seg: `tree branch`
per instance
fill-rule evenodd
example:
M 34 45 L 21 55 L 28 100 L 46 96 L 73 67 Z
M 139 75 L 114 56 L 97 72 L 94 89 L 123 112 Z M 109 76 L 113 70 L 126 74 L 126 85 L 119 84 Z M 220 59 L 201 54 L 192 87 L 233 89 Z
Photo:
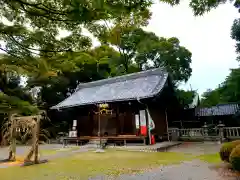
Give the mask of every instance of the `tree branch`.
M 51 9 L 45 5 L 41 3 L 36 4 L 30 3 L 20 0 L 18 0 L 19 3 L 29 6 L 45 11 L 46 13 L 50 13 L 60 15 L 68 15 L 66 14 L 71 12 L 66 11 L 68 12 L 62 12 L 57 10 Z M 41 7 L 39 6 L 44 6 L 42 7 Z M 46 8 L 42 8 L 44 7 L 45 7 Z
M 10 53 L 9 54 L 9 50 L 8 52 L 7 50 L 0 47 L 0 51 L 1 50 L 12 56 L 13 56 L 19 59 L 23 59 L 19 57 L 14 54 Z
M 22 10 L 32 16 L 39 16 L 47 18 L 49 20 L 54 21 L 67 22 L 65 23 L 70 22 L 77 22 L 75 20 L 65 19 L 52 18 L 51 16 L 46 16 L 48 14 L 49 15 L 49 13 L 42 14 L 38 13 L 34 13 L 32 10 L 32 12 L 27 10 L 24 5 L 25 4 L 21 4 Z M 78 25 L 80 23 L 74 23 L 76 24 L 72 24 L 74 25 Z
M 55 53 L 60 52 L 64 52 L 68 50 L 48 50 L 38 49 L 32 48 L 25 46 L 16 40 L 13 36 L 9 35 L 7 35 L 10 39 L 23 48 L 31 52 L 33 52 L 29 50 L 31 50 L 43 52 L 54 52 Z

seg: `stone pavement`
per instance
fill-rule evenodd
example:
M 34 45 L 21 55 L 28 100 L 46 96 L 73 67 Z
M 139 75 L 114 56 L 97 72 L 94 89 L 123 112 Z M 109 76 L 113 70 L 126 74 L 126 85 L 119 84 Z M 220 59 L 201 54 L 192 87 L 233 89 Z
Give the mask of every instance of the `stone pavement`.
M 170 149 L 170 148 L 177 147 L 182 144 L 182 142 L 176 141 L 177 142 L 173 141 L 169 141 L 171 142 L 166 141 L 166 142 L 157 143 L 153 145 L 149 145 L 135 144 L 131 143 L 133 144 L 128 144 L 125 146 L 108 146 L 108 148 L 113 148 L 121 150 L 136 151 L 154 152 L 166 151 Z
M 221 145 L 216 142 L 184 142 L 184 143 L 176 147 L 171 148 L 169 151 L 172 152 L 177 152 L 188 153 L 194 155 L 212 154 L 219 152 Z

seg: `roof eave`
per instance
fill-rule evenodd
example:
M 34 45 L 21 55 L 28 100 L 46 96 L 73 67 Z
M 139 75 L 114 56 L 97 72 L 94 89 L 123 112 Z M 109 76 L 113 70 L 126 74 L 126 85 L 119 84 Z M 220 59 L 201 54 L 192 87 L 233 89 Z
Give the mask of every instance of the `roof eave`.
M 127 101 L 141 100 L 151 98 L 156 96 L 163 90 L 158 91 L 160 92 L 153 93 L 147 96 L 137 97 L 125 99 L 114 99 L 112 100 L 98 101 L 90 103 L 85 103 L 77 104 L 66 106 L 62 106 L 58 107 L 58 105 L 52 107 L 49 109 L 56 110 L 57 110 L 69 108 L 81 106 L 92 105 L 104 103 L 120 102 Z

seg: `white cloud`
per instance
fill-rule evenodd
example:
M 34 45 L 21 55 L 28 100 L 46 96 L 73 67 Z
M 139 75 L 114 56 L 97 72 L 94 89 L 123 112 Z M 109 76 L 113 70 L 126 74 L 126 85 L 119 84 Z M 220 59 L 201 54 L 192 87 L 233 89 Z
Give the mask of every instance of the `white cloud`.
M 194 17 L 192 11 L 188 5 L 189 1 L 184 1 L 178 6 L 172 7 L 166 4 L 160 3 L 153 5 L 151 9 L 153 14 L 149 24 L 146 30 L 155 32 L 158 36 L 167 37 L 179 37 L 180 43 L 192 52 L 192 66 L 193 72 L 192 76 L 187 84 L 182 85 L 183 88 L 189 89 L 191 83 L 193 89 L 198 89 L 200 94 L 209 88 L 214 88 L 225 79 L 228 74 L 230 69 L 238 66 L 236 59 L 235 47 L 235 42 L 231 39 L 230 34 L 231 27 L 234 19 L 239 17 L 237 10 L 230 4 L 221 5 L 221 6 L 200 17 Z

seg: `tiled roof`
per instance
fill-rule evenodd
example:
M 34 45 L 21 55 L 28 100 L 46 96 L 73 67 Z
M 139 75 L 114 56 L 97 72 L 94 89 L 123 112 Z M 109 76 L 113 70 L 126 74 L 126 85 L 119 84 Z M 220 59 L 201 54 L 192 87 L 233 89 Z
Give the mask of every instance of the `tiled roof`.
M 66 108 L 71 107 L 84 105 L 101 103 L 108 102 L 120 101 L 140 99 L 148 98 L 154 96 L 160 92 L 164 86 L 167 80 L 168 74 L 163 69 L 157 68 L 158 69 L 153 69 L 136 73 L 125 75 L 107 79 L 92 82 L 88 83 L 80 84 L 77 89 L 76 92 L 62 102 L 51 108 L 52 109 Z
M 195 115 L 198 116 L 213 116 L 230 115 L 234 115 L 239 109 L 239 108 L 238 104 L 222 104 L 220 105 L 214 106 L 207 108 L 196 108 L 195 111 Z

